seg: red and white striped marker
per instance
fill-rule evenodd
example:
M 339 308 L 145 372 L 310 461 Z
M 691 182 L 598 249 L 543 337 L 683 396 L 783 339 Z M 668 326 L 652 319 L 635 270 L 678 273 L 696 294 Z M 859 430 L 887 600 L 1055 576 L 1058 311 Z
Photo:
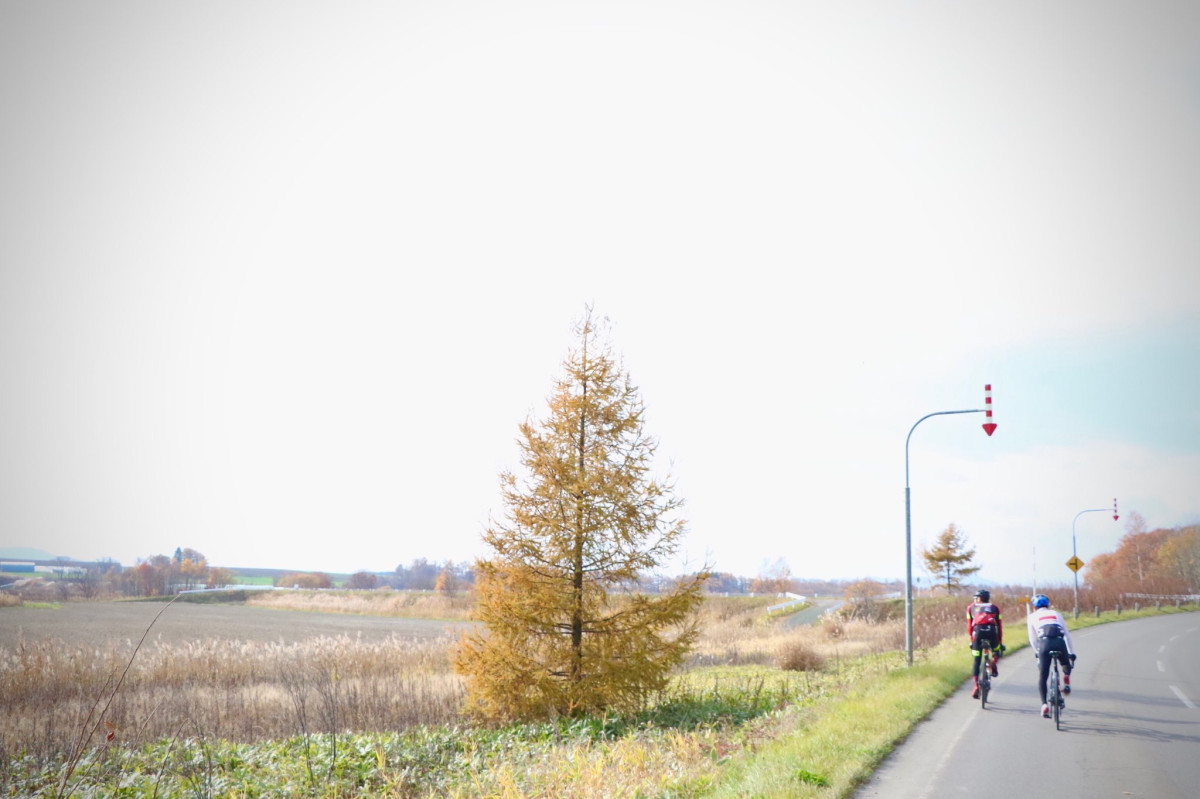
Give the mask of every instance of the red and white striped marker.
M 1117 500 L 1118 499 L 1114 498 L 1114 502 L 1113 517 L 1114 521 L 1118 520 Z
M 982 426 L 989 437 L 993 434 L 998 425 L 992 421 L 992 401 L 991 384 L 985 384 L 985 399 L 986 421 Z

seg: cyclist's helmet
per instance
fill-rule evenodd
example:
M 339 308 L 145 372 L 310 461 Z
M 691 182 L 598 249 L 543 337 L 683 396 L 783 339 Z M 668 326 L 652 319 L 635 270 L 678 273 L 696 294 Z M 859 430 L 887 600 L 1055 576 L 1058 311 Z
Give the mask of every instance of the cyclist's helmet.
M 1050 602 L 1047 596 L 1040 593 L 1033 598 L 1033 604 L 1034 608 L 1046 608 L 1049 606 Z
M 979 599 L 982 602 L 990 602 L 990 592 L 986 589 L 979 589 L 975 594 L 975 598 Z

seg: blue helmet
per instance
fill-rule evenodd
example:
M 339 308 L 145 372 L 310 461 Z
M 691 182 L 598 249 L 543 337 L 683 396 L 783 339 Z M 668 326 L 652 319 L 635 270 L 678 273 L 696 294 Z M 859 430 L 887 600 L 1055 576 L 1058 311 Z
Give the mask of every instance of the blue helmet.
M 1033 597 L 1033 604 L 1034 608 L 1045 608 L 1049 606 L 1050 602 L 1047 596 L 1043 594 L 1039 594 Z

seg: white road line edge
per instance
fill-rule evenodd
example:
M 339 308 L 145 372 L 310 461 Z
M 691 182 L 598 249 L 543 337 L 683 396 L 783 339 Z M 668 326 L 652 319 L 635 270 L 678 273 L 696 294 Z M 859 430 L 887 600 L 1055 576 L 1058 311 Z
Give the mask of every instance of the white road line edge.
M 1196 709 L 1196 705 L 1185 696 L 1179 688 L 1171 684 L 1170 688 L 1184 705 L 1190 709 Z
M 933 778 L 945 769 L 947 763 L 953 752 L 954 748 L 953 743 L 942 756 L 932 770 L 930 776 L 927 786 L 924 791 L 920 794 L 919 799 L 929 799 L 935 781 Z M 968 728 L 977 716 L 973 713 L 967 715 L 966 719 L 960 730 L 954 737 L 954 744 L 964 738 L 966 732 Z

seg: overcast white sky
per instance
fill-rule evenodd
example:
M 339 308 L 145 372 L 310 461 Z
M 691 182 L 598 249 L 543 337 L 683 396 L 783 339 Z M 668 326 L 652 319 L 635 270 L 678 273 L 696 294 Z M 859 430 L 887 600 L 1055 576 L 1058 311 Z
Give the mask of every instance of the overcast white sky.
M 762 0 L 293 2 L 0 3 L 0 544 L 125 563 L 191 546 L 215 564 L 331 571 L 389 570 L 418 558 L 461 561 L 485 554 L 479 532 L 500 508 L 498 472 L 516 463 L 518 422 L 542 412 L 586 302 L 612 321 L 613 343 L 646 401 L 648 424 L 687 504 L 689 561 L 751 577 L 778 557 L 805 578 L 904 577 L 905 439 L 916 420 L 933 411 L 983 408 L 983 384 L 993 383 L 996 436 L 983 435 L 983 414 L 934 417 L 917 426 L 909 449 L 914 555 L 951 522 L 967 532 L 985 581 L 1066 582 L 1075 514 L 1120 502 L 1121 521 L 1096 512 L 1077 519 L 1079 557 L 1113 550 L 1134 509 L 1153 527 L 1200 523 L 1200 5 L 1191 2 L 837 3 Z

